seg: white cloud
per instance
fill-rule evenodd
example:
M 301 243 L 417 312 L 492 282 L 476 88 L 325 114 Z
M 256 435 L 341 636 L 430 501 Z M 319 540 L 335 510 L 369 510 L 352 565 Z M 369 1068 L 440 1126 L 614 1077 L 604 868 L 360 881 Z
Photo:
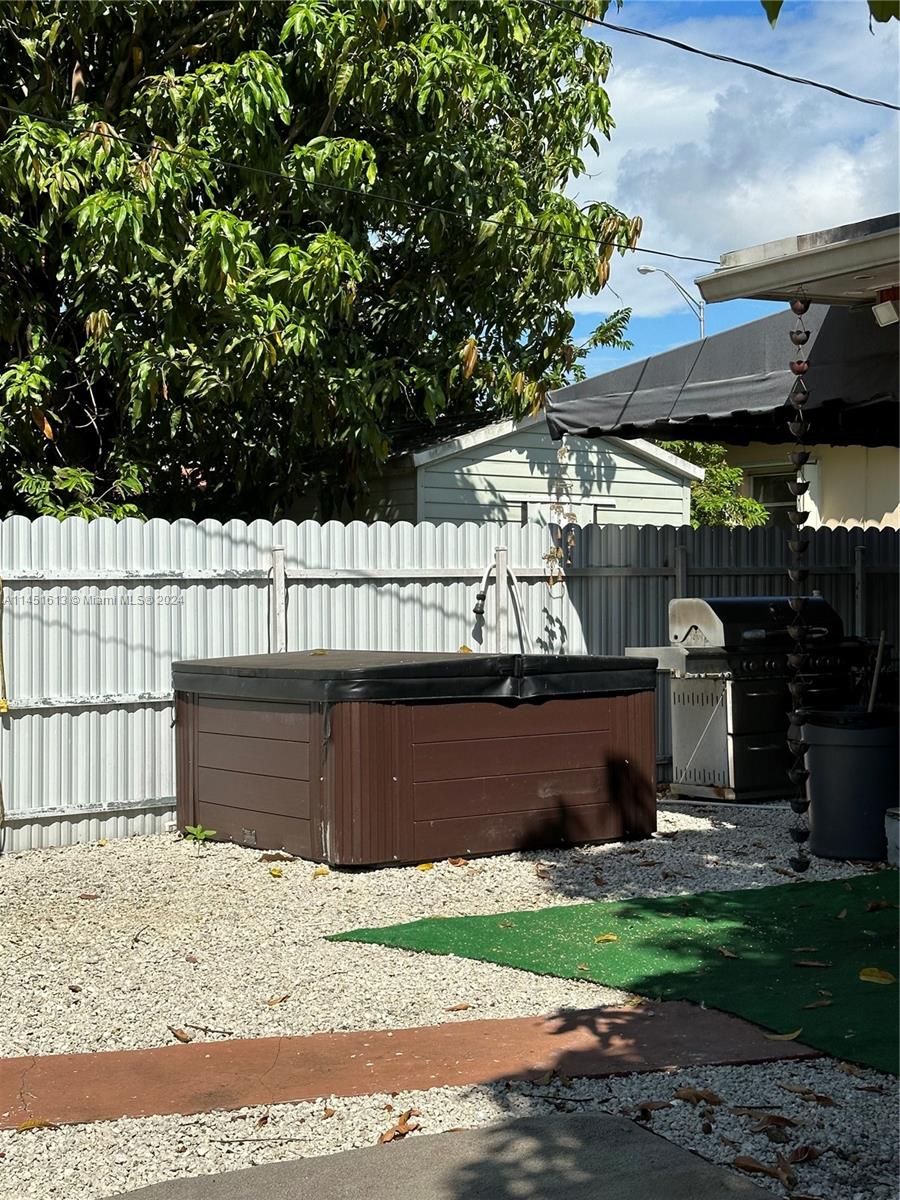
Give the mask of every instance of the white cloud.
M 582 201 L 605 199 L 644 218 L 642 245 L 715 259 L 728 250 L 895 211 L 898 206 L 898 117 L 889 110 L 867 106 L 632 37 L 598 31 L 614 45 L 614 69 L 607 84 L 617 125 L 610 144 L 587 163 L 589 175 L 573 182 L 570 191 Z M 787 7 L 772 33 L 756 0 L 722 12 L 722 6 L 629 3 L 614 20 L 871 96 L 898 101 L 898 38 L 896 22 L 869 32 L 864 5 L 819 3 Z M 638 254 L 614 262 L 611 284 L 639 316 L 656 316 L 675 311 L 683 302 L 664 277 L 637 275 Z M 642 260 L 669 269 L 688 288 L 705 267 L 646 256 Z M 576 300 L 574 311 L 607 312 L 620 305 L 613 295 Z

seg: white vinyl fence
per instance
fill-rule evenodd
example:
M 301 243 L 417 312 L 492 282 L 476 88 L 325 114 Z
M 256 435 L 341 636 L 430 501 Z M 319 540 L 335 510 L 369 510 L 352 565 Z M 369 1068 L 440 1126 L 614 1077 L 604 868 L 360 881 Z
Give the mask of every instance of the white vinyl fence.
M 122 521 L 12 517 L 0 521 L 0 578 L 3 584 L 2 630 L 8 709 L 0 718 L 0 779 L 5 803 L 4 850 L 163 830 L 171 820 L 174 801 L 171 665 L 174 660 L 316 647 L 436 651 L 521 649 L 520 630 L 505 590 L 492 584 L 484 624 L 472 612 L 482 573 L 497 558 L 517 577 L 528 630 L 536 652 L 618 654 L 627 646 L 665 644 L 667 601 L 674 595 L 782 594 L 788 556 L 782 531 L 594 526 L 556 531 L 537 525 L 349 523 Z M 898 533 L 855 529 L 812 533 L 811 581 L 841 612 L 848 631 L 896 639 Z M 551 537 L 559 537 L 569 560 L 563 583 L 549 584 Z M 665 688 L 659 699 L 659 751 L 664 772 L 669 741 Z

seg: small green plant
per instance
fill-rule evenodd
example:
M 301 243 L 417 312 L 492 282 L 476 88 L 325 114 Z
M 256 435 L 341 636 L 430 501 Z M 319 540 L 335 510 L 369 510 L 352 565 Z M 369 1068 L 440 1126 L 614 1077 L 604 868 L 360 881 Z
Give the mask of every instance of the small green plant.
M 200 847 L 216 835 L 216 831 L 211 829 L 206 829 L 200 824 L 189 826 L 185 826 L 184 833 L 185 840 L 193 843 Z

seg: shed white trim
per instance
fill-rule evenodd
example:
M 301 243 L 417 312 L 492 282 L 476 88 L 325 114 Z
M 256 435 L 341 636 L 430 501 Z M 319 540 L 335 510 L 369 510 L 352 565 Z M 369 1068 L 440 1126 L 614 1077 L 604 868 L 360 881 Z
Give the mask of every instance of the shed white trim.
M 466 450 L 506 437 L 515 432 L 544 425 L 544 415 L 543 411 L 517 422 L 510 420 L 498 422 L 411 454 L 412 465 L 417 469 L 451 457 Z M 630 440 L 607 436 L 604 440 L 629 451 L 655 465 L 692 480 L 702 480 L 705 473 L 704 469 L 662 449 L 643 439 Z

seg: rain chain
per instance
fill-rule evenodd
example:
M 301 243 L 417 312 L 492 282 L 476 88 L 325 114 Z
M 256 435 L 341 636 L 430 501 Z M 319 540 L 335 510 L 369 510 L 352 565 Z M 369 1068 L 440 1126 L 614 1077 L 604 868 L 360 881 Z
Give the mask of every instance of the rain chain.
M 792 408 L 787 425 L 795 443 L 789 457 L 797 475 L 787 485 L 797 504 L 787 513 L 791 526 L 788 545 L 791 553 L 791 564 L 788 572 L 791 583 L 789 603 L 794 615 L 788 631 L 793 644 L 789 654 L 791 710 L 789 714 L 788 747 L 794 761 L 788 775 L 797 792 L 789 802 L 796 819 L 790 831 L 795 850 L 790 859 L 790 868 L 799 873 L 805 872 L 811 864 L 806 847 L 810 834 L 807 814 L 809 808 L 806 787 L 809 772 L 805 768 L 806 745 L 802 740 L 804 699 L 810 683 L 807 671 L 809 660 L 809 628 L 806 620 L 809 536 L 803 528 L 809 516 L 802 499 L 809 487 L 804 469 L 810 457 L 809 442 L 809 425 L 805 412 L 810 393 L 804 379 L 809 365 L 803 352 L 810 336 L 803 320 L 810 303 L 801 289 L 790 305 L 797 321 L 789 336 L 794 348 L 794 356 L 789 365 L 795 381 L 788 399 Z

